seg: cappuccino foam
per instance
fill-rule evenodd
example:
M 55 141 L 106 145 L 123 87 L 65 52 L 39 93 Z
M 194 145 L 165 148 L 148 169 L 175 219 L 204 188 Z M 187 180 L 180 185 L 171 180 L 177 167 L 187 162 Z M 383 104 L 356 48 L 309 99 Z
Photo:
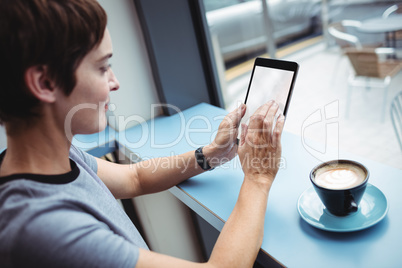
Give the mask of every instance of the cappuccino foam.
M 325 166 L 317 170 L 315 176 L 314 180 L 316 184 L 322 187 L 330 189 L 347 189 L 352 188 L 359 185 L 364 181 L 366 177 L 366 173 L 360 168 L 356 166 L 349 164 L 335 164 L 331 165 Z

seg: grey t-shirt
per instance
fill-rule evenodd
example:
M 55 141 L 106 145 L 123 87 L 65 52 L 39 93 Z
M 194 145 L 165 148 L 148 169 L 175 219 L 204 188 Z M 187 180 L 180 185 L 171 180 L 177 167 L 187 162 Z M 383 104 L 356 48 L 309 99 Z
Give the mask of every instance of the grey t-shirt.
M 96 174 L 97 168 L 96 160 L 88 154 L 72 146 L 70 152 L 71 171 L 61 175 L 48 175 L 18 174 L 0 178 L 0 267 L 135 267 L 138 258 L 139 248 L 148 248 L 137 230 L 106 186 Z M 4 155 L 4 151 L 0 158 L 0 166 Z

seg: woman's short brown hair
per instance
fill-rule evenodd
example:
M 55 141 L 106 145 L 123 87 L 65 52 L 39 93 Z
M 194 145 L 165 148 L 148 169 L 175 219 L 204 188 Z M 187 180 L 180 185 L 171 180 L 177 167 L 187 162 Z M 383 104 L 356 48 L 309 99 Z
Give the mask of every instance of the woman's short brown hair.
M 75 72 L 83 58 L 88 53 L 101 42 L 107 23 L 107 14 L 96 0 L 0 0 L 0 123 L 8 122 L 17 119 L 27 120 L 38 114 L 37 108 L 40 102 L 27 90 L 24 78 L 24 74 L 29 67 L 43 65 L 48 69 L 48 78 L 68 95 L 71 93 L 76 83 Z

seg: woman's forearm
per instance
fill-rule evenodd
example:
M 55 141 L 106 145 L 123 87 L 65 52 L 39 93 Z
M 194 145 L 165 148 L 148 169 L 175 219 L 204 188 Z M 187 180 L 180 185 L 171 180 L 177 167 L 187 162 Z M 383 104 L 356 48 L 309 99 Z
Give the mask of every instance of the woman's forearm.
M 191 177 L 198 175 L 204 171 L 198 164 L 195 158 L 195 151 L 190 151 L 181 155 L 151 159 L 137 163 L 136 165 L 138 176 L 142 190 L 141 194 L 153 193 L 169 189 L 170 188 Z
M 252 267 L 262 243 L 265 213 L 267 205 L 268 195 L 271 186 L 271 182 L 267 181 L 258 182 L 253 180 L 249 180 L 246 178 L 243 183 L 239 195 L 239 197 L 233 211 L 224 226 L 212 252 L 209 262 L 215 267 Z

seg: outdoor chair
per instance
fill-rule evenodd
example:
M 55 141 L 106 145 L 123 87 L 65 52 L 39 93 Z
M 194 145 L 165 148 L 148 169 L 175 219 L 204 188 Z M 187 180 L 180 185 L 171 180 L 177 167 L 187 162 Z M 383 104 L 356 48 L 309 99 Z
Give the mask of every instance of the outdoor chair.
M 334 69 L 338 71 L 340 63 L 344 60 L 345 55 L 343 50 L 347 48 L 352 48 L 361 49 L 367 47 L 379 47 L 383 45 L 383 44 L 377 41 L 373 41 L 371 35 L 368 36 L 370 37 L 369 41 L 364 37 L 364 44 L 361 39 L 362 35 L 367 36 L 366 34 L 359 33 L 357 29 L 361 26 L 361 22 L 353 20 L 342 20 L 342 21 L 329 24 L 328 31 L 329 35 L 333 40 L 336 45 L 340 48 L 339 56 L 335 64 Z M 337 75 L 335 72 L 333 75 L 333 80 L 331 84 L 337 79 Z
M 330 24 L 328 28 L 328 32 L 338 46 L 343 49 L 344 48 L 350 47 L 361 48 L 362 46 L 360 41 L 357 36 L 347 33 L 346 28 L 348 26 L 357 27 L 359 26 L 359 22 L 355 21 L 351 21 L 347 20 L 349 21 L 343 21 Z
M 379 47 L 383 46 L 384 34 L 370 34 L 359 32 L 358 28 L 361 26 L 361 22 L 353 20 L 342 20 L 342 21 L 329 24 L 328 31 L 329 35 L 333 38 L 336 44 L 342 49 L 349 47 L 359 48 L 370 47 Z
M 391 48 L 366 48 L 362 49 L 350 48 L 346 48 L 345 53 L 349 59 L 354 71 L 354 72 L 350 77 L 348 81 L 348 92 L 346 108 L 346 114 L 348 117 L 350 106 L 352 89 L 356 87 L 362 87 L 368 90 L 372 88 L 384 88 L 383 96 L 384 94 L 381 115 L 382 120 L 384 120 L 385 110 L 387 99 L 388 89 L 392 79 L 402 68 L 402 61 L 394 59 L 391 59 L 387 56 L 395 54 L 395 50 Z

